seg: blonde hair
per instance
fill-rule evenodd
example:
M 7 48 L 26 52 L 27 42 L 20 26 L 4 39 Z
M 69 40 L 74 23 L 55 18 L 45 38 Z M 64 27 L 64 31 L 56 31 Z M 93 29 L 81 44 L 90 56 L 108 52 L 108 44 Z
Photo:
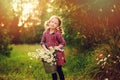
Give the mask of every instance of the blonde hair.
M 54 18 L 58 19 L 59 23 L 57 29 L 59 31 L 62 33 L 64 33 L 64 32 L 61 26 L 62 25 L 62 21 L 60 17 L 58 16 L 54 16 L 56 15 L 52 16 L 48 19 L 50 20 L 45 21 L 44 25 L 46 30 L 47 29 L 49 28 L 49 22 Z

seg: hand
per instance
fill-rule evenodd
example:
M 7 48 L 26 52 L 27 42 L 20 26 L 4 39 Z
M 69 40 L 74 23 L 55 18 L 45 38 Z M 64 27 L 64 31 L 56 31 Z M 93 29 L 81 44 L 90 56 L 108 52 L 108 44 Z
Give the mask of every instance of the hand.
M 47 52 L 49 52 L 49 50 L 47 49 L 44 50 Z
M 53 48 L 54 47 L 50 46 L 49 49 L 52 50 Z
M 59 50 L 60 48 L 57 46 L 54 47 L 55 50 Z

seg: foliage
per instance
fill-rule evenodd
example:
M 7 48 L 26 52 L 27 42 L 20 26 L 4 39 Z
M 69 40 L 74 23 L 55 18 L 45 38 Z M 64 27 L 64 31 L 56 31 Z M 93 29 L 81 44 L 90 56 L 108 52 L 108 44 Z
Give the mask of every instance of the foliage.
M 39 28 L 39 26 L 36 26 L 27 28 L 21 27 L 20 30 L 19 43 L 30 43 L 28 44 L 33 43 L 39 43 L 40 41 L 41 35 L 42 37 L 43 28 Z
M 94 66 L 96 66 L 96 61 L 95 61 L 93 52 L 92 51 L 88 53 L 80 53 L 82 54 L 78 53 L 77 54 L 75 53 L 71 55 L 68 55 L 67 58 L 67 62 L 65 66 L 67 66 L 67 67 L 69 71 L 70 74 L 71 72 L 72 76 L 80 77 L 78 78 L 82 77 L 80 78 L 85 78 L 89 80 L 89 79 L 93 80 L 93 76 L 91 77 L 90 75 L 89 77 L 90 73 L 94 72 L 92 71 L 97 71 L 97 69 L 94 69 Z M 69 54 L 73 53 L 71 52 L 71 50 Z M 77 72 L 79 73 L 76 73 Z
M 0 39 L 1 37 L 0 42 L 0 54 L 2 54 L 8 56 L 10 55 L 10 52 L 12 48 L 9 46 L 11 38 L 10 40 L 10 38 L 8 34 L 8 31 L 2 27 L 0 27 Z
M 11 47 L 9 46 L 11 39 L 9 35 L 9 29 L 10 23 L 13 17 L 12 14 L 11 7 L 8 1 L 6 0 L 2 1 L 0 1 L 0 13 L 1 11 L 0 16 L 0 54 L 7 56 L 9 56 L 10 55 Z M 8 6 L 9 8 L 10 9 L 7 8 Z
M 110 46 L 112 45 L 102 45 L 96 49 L 95 50 L 95 55 L 97 63 L 97 65 L 93 67 L 96 69 L 98 69 L 98 71 L 97 72 L 93 72 L 91 73 L 93 77 L 94 74 L 94 78 L 98 79 L 99 80 L 107 79 L 110 80 L 119 80 L 120 78 L 120 67 L 119 69 L 120 63 L 120 52 L 119 54 L 120 50 L 119 52 L 114 52 L 110 50 L 112 50 Z

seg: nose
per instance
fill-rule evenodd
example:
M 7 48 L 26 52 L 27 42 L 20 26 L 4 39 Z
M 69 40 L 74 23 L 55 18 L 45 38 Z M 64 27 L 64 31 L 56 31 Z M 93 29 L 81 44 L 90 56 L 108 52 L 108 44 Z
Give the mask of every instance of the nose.
M 50 24 L 53 26 L 54 26 L 54 23 Z
M 54 25 L 54 21 L 52 24 Z

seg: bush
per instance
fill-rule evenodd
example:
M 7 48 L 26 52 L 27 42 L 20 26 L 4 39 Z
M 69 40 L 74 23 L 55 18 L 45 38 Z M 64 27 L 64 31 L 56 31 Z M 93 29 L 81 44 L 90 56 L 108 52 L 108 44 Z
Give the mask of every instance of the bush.
M 0 54 L 7 56 L 11 55 L 10 54 L 11 49 L 12 49 L 9 45 L 11 40 L 8 34 L 8 31 L 5 29 L 3 29 L 5 28 L 0 26 Z
M 94 74 L 94 78 L 98 80 L 120 80 L 120 54 L 118 51 L 117 53 L 117 49 L 115 52 L 115 48 L 114 50 L 112 45 L 108 45 L 105 44 L 101 46 L 96 49 L 95 50 L 95 55 L 97 63 L 97 65 L 93 67 L 95 68 L 93 69 L 98 69 L 98 71 L 94 71 L 92 74 L 92 77 Z M 111 47 L 112 46 L 112 49 Z

